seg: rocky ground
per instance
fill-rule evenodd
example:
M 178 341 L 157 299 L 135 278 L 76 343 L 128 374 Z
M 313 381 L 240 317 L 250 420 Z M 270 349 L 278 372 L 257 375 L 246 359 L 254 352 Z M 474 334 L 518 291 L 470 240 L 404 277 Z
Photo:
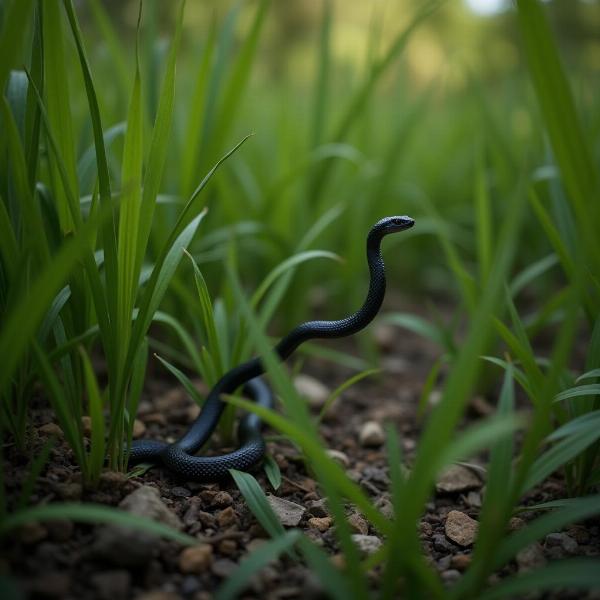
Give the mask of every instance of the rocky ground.
M 33 504 L 58 500 L 99 502 L 159 520 L 198 538 L 199 545 L 182 550 L 179 545 L 105 525 L 82 525 L 67 521 L 27 525 L 1 546 L 0 571 L 11 573 L 27 597 L 114 600 L 137 598 L 141 600 L 208 599 L 244 556 L 263 543 L 267 536 L 251 514 L 233 483 L 205 484 L 173 480 L 166 472 L 156 468 L 137 478 L 107 471 L 96 490 L 84 489 L 65 443 L 55 446 L 49 464 L 38 481 L 32 497 Z M 388 473 L 383 446 L 383 423 L 393 423 L 400 433 L 406 460 L 410 466 L 419 433 L 416 405 L 423 382 L 437 351 L 417 337 L 383 328 L 378 330 L 377 342 L 384 351 L 381 377 L 365 380 L 346 391 L 322 424 L 321 433 L 331 453 L 385 512 L 391 511 Z M 457 580 L 469 564 L 485 480 L 484 471 L 476 462 L 470 466 L 455 465 L 441 477 L 419 527 L 424 550 L 447 583 Z M 321 492 L 294 448 L 275 436 L 267 444 L 282 473 L 282 486 L 273 491 L 262 469 L 254 473 L 285 526 L 299 528 L 330 553 L 334 562 L 340 560 L 331 521 Z M 156 377 L 149 380 L 136 424 L 135 436 L 174 440 L 196 416 L 199 411 L 171 381 Z M 552 559 L 574 555 L 597 556 L 600 552 L 600 522 L 589 521 L 552 534 L 526 550 L 496 576 L 530 569 Z M 318 598 L 320 591 L 318 581 L 301 565 L 284 558 L 255 577 L 244 597 L 277 599 Z M 333 388 L 350 376 L 345 369 L 317 360 L 309 360 L 295 383 L 316 411 Z M 382 542 L 367 521 L 349 506 L 346 514 L 358 545 L 365 554 L 375 551 Z M 5 449 L 5 478 L 9 495 L 16 494 L 24 478 L 26 460 L 9 443 Z M 32 447 L 40 446 L 49 435 L 62 434 L 42 405 L 36 411 Z M 533 503 L 564 497 L 565 489 L 560 479 L 550 479 L 527 499 Z M 468 419 L 482 418 L 493 410 L 487 399 L 473 398 Z M 581 598 L 564 592 L 547 597 Z M 525 522 L 515 517 L 510 526 L 520 528 Z

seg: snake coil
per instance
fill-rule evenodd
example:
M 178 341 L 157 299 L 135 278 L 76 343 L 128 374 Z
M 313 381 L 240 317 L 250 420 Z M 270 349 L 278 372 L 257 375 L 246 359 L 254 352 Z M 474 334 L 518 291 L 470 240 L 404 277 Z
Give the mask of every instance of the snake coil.
M 231 453 L 209 457 L 200 457 L 194 455 L 206 442 L 216 427 L 226 405 L 220 398 L 222 394 L 233 394 L 240 386 L 258 404 L 268 408 L 273 406 L 272 394 L 266 384 L 260 377 L 265 371 L 260 358 L 254 358 L 228 371 L 217 383 L 208 395 L 201 412 L 181 439 L 171 444 L 153 440 L 136 440 L 130 448 L 129 466 L 144 462 L 160 463 L 173 473 L 187 480 L 205 482 L 223 479 L 229 475 L 229 469 L 248 470 L 264 456 L 265 444 L 261 434 L 261 420 L 253 413 L 245 415 L 238 428 L 239 448 Z M 386 282 L 384 264 L 380 248 L 383 237 L 389 234 L 407 229 L 414 225 L 414 220 L 406 216 L 395 216 L 381 219 L 369 230 L 366 247 L 370 278 L 369 288 L 366 299 L 360 309 L 344 319 L 333 321 L 310 321 L 298 325 L 275 346 L 275 351 L 282 360 L 286 360 L 303 342 L 312 339 L 339 338 L 351 335 L 366 327 L 374 318 L 380 309 L 385 294 Z

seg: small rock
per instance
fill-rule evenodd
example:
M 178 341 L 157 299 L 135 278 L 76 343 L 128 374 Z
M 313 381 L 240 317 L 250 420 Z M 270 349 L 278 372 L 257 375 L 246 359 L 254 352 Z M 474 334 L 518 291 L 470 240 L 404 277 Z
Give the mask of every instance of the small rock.
M 65 483 L 58 483 L 54 485 L 54 489 L 58 496 L 62 499 L 68 501 L 73 501 L 80 500 L 82 495 L 83 489 L 81 484 L 76 482 L 67 482 Z
M 482 483 L 478 476 L 470 469 L 461 465 L 451 465 L 440 475 L 436 483 L 436 488 L 438 492 L 451 493 L 466 491 L 470 489 L 482 487 Z
M 204 572 L 209 568 L 213 561 L 213 547 L 209 544 L 201 544 L 199 545 L 186 548 L 182 551 L 179 557 L 179 568 L 182 573 L 191 574 L 199 574 Z
M 306 510 L 304 507 L 295 503 L 278 497 L 273 495 L 268 495 L 267 499 L 272 508 L 283 525 L 289 527 L 294 527 L 299 524 Z
M 91 576 L 91 581 L 99 598 L 103 600 L 125 600 L 130 596 L 131 576 L 128 571 L 122 570 L 116 571 L 109 571 L 97 573 Z
M 229 559 L 217 559 L 212 565 L 212 573 L 221 578 L 229 578 L 237 567 L 236 563 Z
M 149 533 L 113 525 L 106 525 L 99 528 L 97 538 L 91 552 L 96 556 L 121 567 L 131 567 L 140 566 L 149 562 L 157 549 L 157 537 Z M 146 517 L 166 524 L 176 529 L 182 529 L 182 524 L 178 517 L 163 503 L 157 490 L 150 486 L 141 486 L 122 500 L 119 506 L 132 514 Z
M 464 571 L 468 568 L 471 563 L 471 555 L 467 554 L 456 554 L 451 557 L 451 564 L 450 562 L 451 567 L 460 571 Z
M 395 342 L 397 338 L 397 331 L 391 324 L 381 323 L 376 326 L 374 330 L 374 339 L 377 346 L 382 352 L 387 353 L 393 350 Z
M 383 358 L 381 365 L 384 371 L 393 375 L 401 375 L 407 373 L 411 367 L 407 360 L 395 355 L 391 355 Z
M 151 486 L 141 486 L 133 492 L 128 495 L 120 502 L 119 506 L 123 509 L 133 514 L 144 516 L 163 523 L 180 530 L 182 526 L 180 519 L 164 504 L 157 489 Z
M 382 541 L 378 537 L 370 535 L 352 534 L 351 538 L 357 546 L 360 551 L 365 555 L 370 555 L 375 553 L 382 546 Z
M 233 498 L 228 492 L 224 491 L 219 491 L 213 496 L 211 506 L 224 507 L 231 506 L 233 503 Z
M 357 513 L 352 513 L 347 519 L 348 522 L 352 530 L 357 533 L 364 535 L 367 535 L 369 531 L 369 526 L 366 520 L 362 516 Z
M 339 463 L 342 467 L 346 468 L 350 465 L 350 461 L 347 455 L 343 452 L 338 450 L 332 449 L 327 449 L 326 452 L 332 459 Z
M 440 572 L 448 570 L 450 567 L 452 557 L 453 556 L 448 554 L 444 556 L 437 561 L 437 567 Z
M 584 545 L 589 543 L 591 538 L 590 533 L 586 527 L 579 525 L 574 525 L 569 528 L 568 532 L 571 537 L 579 544 L 583 544 Z
M 395 516 L 393 504 L 390 500 L 383 496 L 382 496 L 375 501 L 375 506 L 378 508 L 385 518 L 390 519 L 394 519 Z
M 218 545 L 218 549 L 220 553 L 227 556 L 231 556 L 235 554 L 237 550 L 238 546 L 236 541 L 232 539 L 223 539 Z
M 509 521 L 509 531 L 514 531 L 518 530 L 522 528 L 526 525 L 526 522 L 522 519 L 518 517 L 512 517 Z
M 363 424 L 359 434 L 359 441 L 362 447 L 379 447 L 385 442 L 385 435 L 382 427 L 377 421 L 368 421 Z
M 329 513 L 328 512 L 326 504 L 326 499 L 321 499 L 308 502 L 307 509 L 309 514 L 315 517 L 327 517 Z
M 578 550 L 578 542 L 566 533 L 551 533 L 546 536 L 545 541 L 547 546 L 558 546 L 564 549 L 567 553 L 572 554 L 576 554 Z
M 433 528 L 432 528 L 431 524 L 425 521 L 421 521 L 419 524 L 419 531 L 420 537 L 424 537 L 427 538 L 431 536 L 433 532 Z M 441 536 L 440 537 L 445 541 L 445 537 Z
M 111 490 L 115 488 L 119 489 L 125 485 L 128 481 L 126 473 L 119 472 L 115 471 L 105 471 L 100 474 L 99 481 L 100 487 Z
M 524 572 L 534 570 L 543 566 L 547 563 L 541 546 L 538 542 L 536 542 L 519 551 L 516 556 L 516 561 L 519 568 L 519 572 Z
M 140 419 L 135 419 L 133 425 L 132 431 L 132 435 L 133 439 L 138 439 L 142 437 L 146 431 L 146 425 Z
M 58 438 L 63 436 L 63 432 L 61 428 L 56 424 L 51 422 L 43 425 L 39 427 L 37 431 L 41 435 L 49 437 L 54 436 Z
M 452 552 L 453 548 L 452 544 L 446 539 L 444 535 L 440 534 L 436 534 L 432 536 L 433 548 L 439 552 Z
M 463 547 L 473 544 L 477 534 L 478 526 L 478 522 L 460 511 L 453 510 L 448 513 L 445 525 L 445 532 L 447 537 L 454 542 Z
M 45 539 L 48 535 L 48 530 L 44 525 L 36 521 L 31 521 L 24 524 L 20 529 L 19 537 L 22 543 L 26 545 L 34 545 Z
M 187 498 L 191 496 L 192 494 L 190 490 L 184 487 L 180 486 L 176 486 L 170 489 L 170 491 L 172 496 L 178 498 Z
M 345 568 L 346 564 L 345 558 L 343 554 L 335 554 L 330 557 L 330 560 L 334 567 L 341 570 Z
M 481 494 L 476 491 L 472 490 L 468 492 L 466 497 L 466 501 L 471 507 L 476 508 L 481 508 L 482 502 Z
M 84 436 L 90 438 L 92 433 L 92 420 L 90 416 L 82 416 L 81 418 L 81 422 Z
M 233 508 L 234 507 L 229 506 L 218 513 L 217 517 L 217 521 L 220 527 L 227 527 L 234 524 L 237 520 L 237 516 Z
M 433 407 L 437 406 L 440 402 L 442 398 L 442 391 L 438 389 L 433 389 L 429 395 L 428 400 L 428 406 Z
M 459 571 L 455 569 L 450 569 L 441 573 L 442 580 L 446 583 L 455 583 L 460 577 L 461 576 Z
M 330 394 L 329 388 L 313 377 L 303 374 L 299 374 L 294 379 L 294 385 L 298 393 L 305 398 L 310 407 L 316 409 L 322 408 Z
M 192 575 L 188 575 L 188 576 L 184 578 L 181 585 L 180 590 L 181 595 L 185 597 L 189 597 L 191 596 L 200 589 L 200 583 L 199 578 Z
M 309 527 L 316 529 L 321 532 L 325 532 L 331 527 L 332 521 L 331 517 L 313 517 L 308 520 Z

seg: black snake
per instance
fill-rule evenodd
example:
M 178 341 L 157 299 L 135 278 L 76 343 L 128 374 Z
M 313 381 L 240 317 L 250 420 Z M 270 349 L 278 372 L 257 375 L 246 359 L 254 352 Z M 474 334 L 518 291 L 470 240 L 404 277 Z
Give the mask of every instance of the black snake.
M 182 438 L 172 444 L 151 440 L 139 440 L 132 443 L 129 459 L 129 465 L 145 462 L 160 463 L 173 473 L 188 480 L 201 481 L 213 481 L 227 477 L 230 469 L 247 470 L 264 456 L 265 444 L 261 434 L 261 421 L 256 414 L 246 414 L 238 427 L 239 448 L 231 453 L 209 457 L 200 457 L 194 455 L 206 442 L 216 427 L 226 405 L 220 398 L 222 394 L 233 394 L 241 385 L 250 397 L 260 405 L 271 408 L 273 404 L 271 392 L 260 376 L 265 370 L 260 358 L 254 358 L 228 371 L 210 391 L 199 415 Z M 335 338 L 349 336 L 363 329 L 374 319 L 380 308 L 384 297 L 386 284 L 384 265 L 380 247 L 383 236 L 413 227 L 414 220 L 406 216 L 392 216 L 379 221 L 369 230 L 366 247 L 370 278 L 369 288 L 366 299 L 360 309 L 344 319 L 333 321 L 308 321 L 297 326 L 275 346 L 275 351 L 282 360 L 286 359 L 304 342 L 311 339 Z

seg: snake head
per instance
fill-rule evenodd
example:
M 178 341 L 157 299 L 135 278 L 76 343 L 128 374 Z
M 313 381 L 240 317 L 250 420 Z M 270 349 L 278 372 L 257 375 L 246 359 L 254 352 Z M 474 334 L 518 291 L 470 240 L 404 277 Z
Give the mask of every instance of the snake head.
M 411 228 L 414 224 L 414 220 L 407 216 L 392 216 L 381 219 L 372 229 L 376 231 L 382 236 Z

